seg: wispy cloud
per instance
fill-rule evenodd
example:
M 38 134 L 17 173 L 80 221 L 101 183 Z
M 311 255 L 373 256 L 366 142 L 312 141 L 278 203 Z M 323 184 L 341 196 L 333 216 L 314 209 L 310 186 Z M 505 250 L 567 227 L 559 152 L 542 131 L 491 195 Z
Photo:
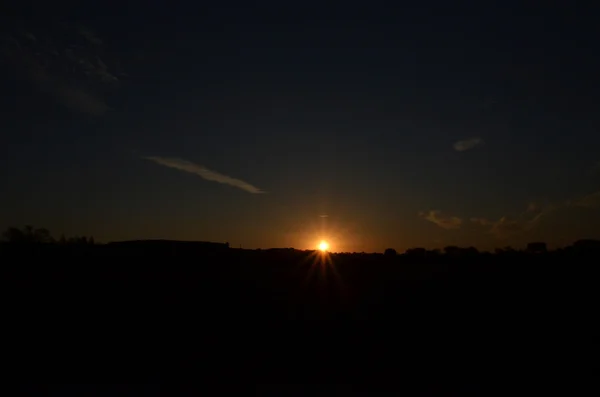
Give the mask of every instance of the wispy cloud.
M 504 239 L 509 237 L 513 237 L 521 233 L 529 231 L 535 228 L 543 219 L 560 210 L 576 207 L 591 209 L 600 209 L 600 190 L 577 198 L 543 206 L 534 203 L 530 203 L 524 212 L 513 218 L 504 216 L 495 221 L 489 220 L 485 218 L 470 218 L 471 222 L 483 226 L 490 227 L 489 232 L 499 239 Z
M 447 229 L 459 229 L 462 223 L 462 219 L 458 217 L 454 216 L 448 216 L 444 215 L 441 211 L 437 210 L 431 210 L 427 212 L 420 212 L 419 216 L 426 220 L 431 222 L 442 228 Z
M 570 204 L 575 206 L 593 209 L 600 209 L 600 191 L 599 191 L 584 196 L 574 201 L 570 202 Z
M 58 102 L 72 110 L 95 116 L 100 116 L 107 112 L 110 108 L 105 102 L 101 94 L 107 90 L 117 88 L 118 78 L 110 71 L 106 64 L 101 58 L 97 47 L 102 44 L 101 40 L 88 29 L 81 28 L 80 34 L 84 36 L 89 45 L 69 44 L 71 36 L 59 42 L 66 43 L 60 46 L 55 46 L 52 38 L 43 33 L 35 35 L 26 30 L 4 34 L 0 41 L 0 55 L 12 64 L 16 72 L 22 73 L 43 92 L 54 98 Z
M 472 149 L 484 143 L 482 139 L 478 137 L 475 137 L 464 140 L 461 140 L 454 143 L 453 146 L 456 151 L 464 151 Z
M 107 112 L 110 108 L 103 99 L 90 93 L 86 90 L 51 77 L 43 73 L 39 73 L 32 77 L 38 84 L 40 88 L 52 95 L 67 108 L 94 116 L 101 116 Z
M 188 161 L 176 158 L 167 158 L 152 156 L 144 156 L 143 159 L 149 160 L 161 165 L 194 174 L 203 178 L 203 179 L 233 186 L 253 194 L 267 193 L 262 190 L 242 180 L 230 177 Z
M 79 33 L 84 37 L 92 44 L 98 46 L 102 45 L 104 43 L 103 42 L 92 30 L 87 27 L 83 26 L 79 26 Z
M 558 211 L 576 207 L 596 210 L 600 209 L 600 190 L 577 198 L 560 202 L 541 205 L 537 203 L 529 203 L 525 210 L 519 214 L 512 216 L 503 216 L 496 220 L 480 217 L 473 217 L 469 219 L 471 224 L 486 228 L 488 233 L 501 240 L 523 235 L 537 227 L 540 222 Z M 443 215 L 440 211 L 432 210 L 428 212 L 420 212 L 419 216 L 445 229 L 459 229 L 463 223 L 461 218 L 455 216 Z
M 489 228 L 488 232 L 499 239 L 505 239 L 526 231 L 531 229 L 537 221 L 511 218 L 507 216 L 503 216 L 499 219 L 494 221 L 484 218 L 471 218 L 470 220 L 475 224 Z
M 486 218 L 471 218 L 470 221 L 475 224 L 482 226 L 489 227 L 488 232 L 499 239 L 504 239 L 515 236 L 533 229 L 545 217 L 559 208 L 557 205 L 542 205 L 535 203 L 529 203 L 526 209 L 515 217 L 503 216 L 497 220 L 490 220 Z

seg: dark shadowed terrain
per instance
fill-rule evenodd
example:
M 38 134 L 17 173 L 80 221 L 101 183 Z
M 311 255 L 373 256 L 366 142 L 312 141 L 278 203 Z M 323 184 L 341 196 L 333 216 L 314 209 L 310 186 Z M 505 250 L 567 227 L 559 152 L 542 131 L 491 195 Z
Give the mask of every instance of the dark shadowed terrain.
M 582 241 L 564 250 L 549 252 L 500 251 L 491 255 L 450 247 L 444 253 L 414 250 L 404 254 L 328 254 L 288 249 L 258 250 L 229 249 L 225 244 L 145 241 L 102 245 L 25 243 L 2 245 L 4 341 L 9 374 L 68 382 L 72 379 L 146 381 L 172 379 L 219 385 L 219 390 L 270 390 L 274 393 L 333 390 L 344 394 L 380 391 L 406 391 L 419 395 L 459 394 L 472 393 L 484 395 L 521 390 L 535 391 L 563 387 L 571 390 L 573 376 L 586 376 L 580 369 L 592 348 L 585 342 L 592 329 L 593 270 L 600 254 L 596 241 Z

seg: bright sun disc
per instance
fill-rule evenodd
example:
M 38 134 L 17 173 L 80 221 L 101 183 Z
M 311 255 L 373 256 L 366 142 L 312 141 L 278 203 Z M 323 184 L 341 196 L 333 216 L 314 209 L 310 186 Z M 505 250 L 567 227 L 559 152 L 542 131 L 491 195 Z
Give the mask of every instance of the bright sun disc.
M 329 244 L 325 241 L 321 241 L 318 246 L 318 249 L 321 251 L 327 251 L 329 248 Z

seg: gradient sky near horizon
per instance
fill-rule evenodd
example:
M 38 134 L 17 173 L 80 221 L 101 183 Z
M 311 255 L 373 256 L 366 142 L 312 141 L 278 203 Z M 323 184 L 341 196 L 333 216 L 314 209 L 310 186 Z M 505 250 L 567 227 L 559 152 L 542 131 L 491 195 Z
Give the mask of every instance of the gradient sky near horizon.
M 600 238 L 600 60 L 598 10 L 570 4 L 527 5 L 526 1 L 478 2 L 280 2 L 141 2 L 123 2 L 117 6 L 104 2 L 75 2 L 65 7 L 44 2 L 25 11 L 19 3 L 0 16 L 2 115 L 0 119 L 0 228 L 33 224 L 60 233 L 93 235 L 98 241 L 157 238 L 230 242 L 233 246 L 314 248 L 322 238 L 330 242 L 333 251 L 381 251 L 390 246 L 400 251 L 412 247 L 475 246 L 486 249 L 540 240 L 560 246 L 581 238 Z

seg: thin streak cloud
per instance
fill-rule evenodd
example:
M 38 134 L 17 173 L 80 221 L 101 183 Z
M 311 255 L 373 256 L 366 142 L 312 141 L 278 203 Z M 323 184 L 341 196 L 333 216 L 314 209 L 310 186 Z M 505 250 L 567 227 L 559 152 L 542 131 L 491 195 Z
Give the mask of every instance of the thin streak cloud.
M 204 179 L 211 181 L 236 187 L 253 194 L 261 194 L 266 192 L 242 180 L 230 177 L 196 164 L 182 159 L 172 158 L 167 158 L 152 156 L 144 156 L 143 159 L 149 160 L 161 165 L 194 174 Z
M 472 149 L 484 143 L 482 138 L 477 137 L 473 137 L 475 138 L 472 138 L 455 142 L 453 146 L 456 151 L 464 151 Z

